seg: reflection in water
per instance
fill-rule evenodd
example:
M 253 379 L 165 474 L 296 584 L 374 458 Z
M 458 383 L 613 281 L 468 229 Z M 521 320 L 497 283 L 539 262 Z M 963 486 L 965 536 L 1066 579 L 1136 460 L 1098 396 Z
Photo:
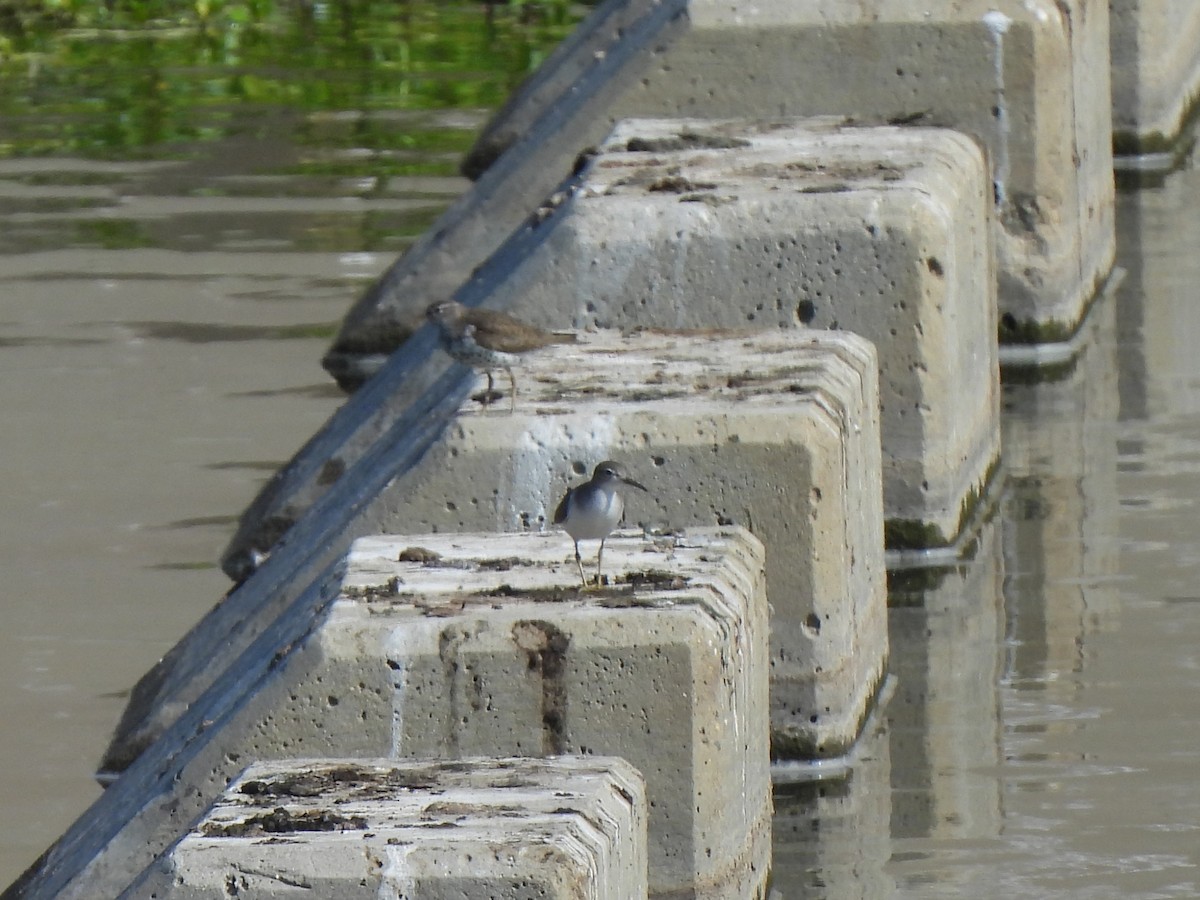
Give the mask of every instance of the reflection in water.
M 876 728 L 863 739 L 850 779 L 788 788 L 777 793 L 773 893 L 776 898 L 989 897 L 1191 897 L 1200 894 L 1200 543 L 1200 309 L 1193 299 L 1200 276 L 1200 174 L 1191 170 L 1173 175 L 1164 188 L 1120 196 L 1121 264 L 1127 274 L 1115 292 L 1097 303 L 1087 321 L 1081 355 L 1057 372 L 1006 372 L 1004 423 L 1005 487 L 996 518 L 983 529 L 975 558 L 932 588 L 892 585 L 890 624 L 895 691 Z
M 803 784 L 776 785 L 774 799 L 772 883 L 770 898 L 880 898 L 894 896 L 894 879 L 884 870 L 893 851 L 888 829 L 892 803 L 888 781 L 892 765 L 886 723 L 880 721 L 863 734 L 856 749 L 853 768 L 848 778 Z
M 898 682 L 896 694 L 886 711 L 891 745 L 893 806 L 890 831 L 895 839 L 927 838 L 957 840 L 993 836 L 999 831 L 999 797 L 993 777 L 978 774 L 994 771 L 999 761 L 996 734 L 1001 614 L 1000 602 L 1003 566 L 1000 554 L 1000 529 L 994 519 L 983 524 L 970 562 L 943 574 L 936 585 L 912 592 L 895 583 L 890 594 L 890 635 L 898 648 L 891 665 Z
M 1053 382 L 1017 376 L 1004 385 L 1003 435 L 1011 491 L 1004 514 L 1005 554 L 1009 567 L 1006 590 L 1008 659 L 1005 668 L 1005 684 L 1017 690 L 1053 690 L 1061 673 L 1080 673 L 1085 639 L 1116 611 L 1117 529 L 1118 514 L 1114 428 L 1117 405 L 1117 377 L 1114 342 L 1114 297 L 1104 296 L 1096 303 L 1085 323 L 1085 344 L 1066 372 Z
M 897 685 L 877 721 L 856 749 L 851 776 L 843 781 L 787 786 L 776 793 L 773 897 L 923 897 L 935 888 L 955 897 L 975 881 L 976 867 L 962 865 L 957 853 L 962 846 L 1000 837 L 1003 822 L 998 774 L 1000 747 L 998 736 L 1002 563 L 999 523 L 993 519 L 984 522 L 967 563 L 948 569 L 893 578 L 890 593 L 891 671 Z

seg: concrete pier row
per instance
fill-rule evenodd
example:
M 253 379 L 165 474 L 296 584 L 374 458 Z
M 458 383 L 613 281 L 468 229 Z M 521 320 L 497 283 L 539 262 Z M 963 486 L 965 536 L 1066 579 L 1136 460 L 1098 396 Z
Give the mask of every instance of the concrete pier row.
M 697 530 L 653 540 L 630 534 L 611 539 L 605 555 L 612 583 L 603 589 L 581 590 L 570 545 L 559 535 L 431 535 L 378 537 L 357 543 L 348 560 L 316 581 L 145 751 L 5 897 L 72 898 L 116 897 L 196 824 L 230 781 L 252 761 L 286 758 L 443 758 L 577 754 L 622 757 L 640 772 L 646 784 L 650 894 L 740 899 L 760 893 L 769 863 L 770 795 L 766 579 L 762 544 L 742 528 Z
M 292 760 L 255 763 L 235 780 L 195 827 L 121 895 L 122 900 L 224 900 L 229 897 L 294 898 L 300 890 L 318 897 L 373 900 L 381 896 L 427 900 L 518 900 L 534 896 L 553 900 L 634 900 L 647 897 L 645 786 L 639 773 L 620 758 L 562 757 L 551 759 L 475 759 L 451 762 L 375 760 Z
M 735 335 L 583 335 L 579 343 L 528 354 L 517 369 L 517 409 L 482 408 L 467 396 L 482 376 L 459 382 L 443 400 L 423 400 L 350 467 L 249 579 L 213 610 L 137 686 L 106 755 L 105 770 L 118 773 L 186 709 L 356 536 L 389 531 L 551 530 L 552 510 L 567 487 L 604 458 L 618 458 L 650 491 L 629 496 L 625 520 L 659 530 L 730 523 L 747 525 L 767 544 L 772 609 L 772 720 L 776 754 L 790 759 L 839 755 L 853 742 L 882 679 L 887 656 L 877 361 L 871 344 L 853 334 L 791 329 Z
M 865 123 L 911 123 L 949 127 L 971 135 L 987 148 L 997 206 L 996 250 L 1001 337 L 1014 342 L 1059 341 L 1071 334 L 1113 264 L 1114 249 L 1108 9 L 1105 0 L 971 0 L 935 3 L 891 0 L 865 5 L 847 0 L 740 2 L 701 0 L 675 4 L 672 19 L 658 2 L 626 0 L 585 22 L 573 46 L 552 58 L 527 89 L 517 93 L 482 138 L 472 162 L 478 168 L 505 150 L 469 193 L 351 309 L 325 363 L 344 385 L 360 382 L 415 325 L 425 304 L 451 294 L 533 209 L 554 193 L 576 153 L 603 139 L 613 122 L 635 116 L 712 118 L 839 115 Z M 627 27 L 616 30 L 609 24 L 614 8 L 626 9 Z M 627 60 L 628 73 L 603 64 L 611 52 Z
M 801 326 L 852 331 L 875 343 L 879 357 L 885 536 L 889 550 L 950 546 L 967 521 L 1000 455 L 996 293 L 991 254 L 990 194 L 983 155 L 971 138 L 943 129 L 846 126 L 841 120 L 774 121 L 634 120 L 622 121 L 581 171 L 577 190 L 542 221 L 543 241 L 496 287 L 488 301 L 546 327 L 570 321 L 574 327 L 751 328 L 774 329 Z
M 462 302 L 510 309 L 532 323 L 548 327 L 838 328 L 858 332 L 877 344 L 880 357 L 886 543 L 891 548 L 950 552 L 988 482 L 999 452 L 995 288 L 989 236 L 989 194 L 982 153 L 971 139 L 945 129 L 847 126 L 839 120 L 813 119 L 801 121 L 635 120 L 621 124 L 563 190 L 558 204 L 514 233 L 455 295 Z M 402 379 L 394 365 L 382 381 L 370 384 L 370 402 L 356 397 L 267 485 L 246 512 L 222 559 L 225 570 L 239 580 L 419 396 L 431 367 L 413 365 Z M 422 331 L 406 349 L 410 360 L 428 348 Z
M 465 411 L 412 472 L 392 485 L 380 501 L 389 524 L 404 516 L 413 527 L 438 531 L 550 529 L 551 514 L 573 471 L 582 477 L 598 459 L 618 458 L 649 492 L 627 491 L 625 517 L 652 530 L 736 523 L 750 528 L 767 546 L 766 572 L 771 605 L 771 718 L 774 754 L 788 759 L 838 756 L 853 743 L 882 679 L 887 657 L 876 358 L 869 343 L 849 333 L 788 330 L 735 336 L 650 334 L 626 337 L 604 332 L 528 355 L 519 370 L 517 412 Z
M 1200 5 L 1192 0 L 1110 0 L 1114 148 L 1119 156 L 1118 166 L 1167 168 L 1173 164 L 1175 157 L 1173 150 L 1189 114 L 1200 97 Z

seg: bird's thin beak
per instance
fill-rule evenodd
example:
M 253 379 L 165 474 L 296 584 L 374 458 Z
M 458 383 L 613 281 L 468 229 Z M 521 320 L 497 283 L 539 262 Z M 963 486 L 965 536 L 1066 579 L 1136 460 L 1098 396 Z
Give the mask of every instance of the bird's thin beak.
M 646 487 L 637 481 L 626 477 L 621 477 L 621 481 L 626 484 L 635 487 L 644 491 L 649 491 Z

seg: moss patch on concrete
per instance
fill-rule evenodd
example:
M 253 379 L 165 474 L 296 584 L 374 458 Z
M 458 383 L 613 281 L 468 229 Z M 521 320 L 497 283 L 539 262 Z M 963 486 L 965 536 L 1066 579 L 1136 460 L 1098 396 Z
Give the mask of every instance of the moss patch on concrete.
M 1029 345 L 1063 343 L 1070 341 L 1080 330 L 1098 300 L 1105 293 L 1114 273 L 1112 268 L 1097 274 L 1094 278 L 1078 319 L 1073 322 L 1066 322 L 1058 319 L 1038 320 L 1029 319 L 1019 320 L 1009 312 L 1001 315 L 998 326 L 998 337 L 1001 344 L 1016 345 Z
M 889 550 L 914 550 L 948 546 L 951 542 L 940 528 L 930 523 L 915 519 L 890 519 L 885 521 L 884 528 L 885 548 Z
M 1031 319 L 1019 320 L 1011 314 L 1005 314 L 1000 317 L 998 329 L 998 337 L 1001 344 L 1023 344 L 1028 345 L 1065 342 L 1070 339 L 1077 327 L 1057 319 L 1041 321 Z
M 1192 127 L 1200 117 L 1200 90 L 1189 95 L 1177 129 L 1169 134 L 1157 130 L 1141 133 L 1135 130 L 1120 128 L 1114 130 L 1112 138 L 1112 152 L 1115 157 L 1165 153 L 1173 155 L 1173 164 L 1178 164 L 1189 151 L 1195 139 L 1190 134 Z
M 950 546 L 963 532 L 975 516 L 987 495 L 998 470 L 1000 462 L 998 453 L 989 463 L 979 481 L 968 490 L 961 503 L 958 517 L 953 535 L 948 536 L 937 526 L 917 519 L 888 519 L 884 525 L 884 540 L 886 550 L 921 550 Z
M 837 758 L 846 755 L 857 741 L 867 720 L 878 704 L 882 687 L 886 678 L 888 660 L 885 656 L 878 676 L 870 686 L 868 699 L 863 708 L 853 730 L 853 737 L 844 742 L 824 743 L 815 740 L 812 735 L 795 729 L 782 729 L 772 728 L 770 753 L 772 761 L 802 761 Z

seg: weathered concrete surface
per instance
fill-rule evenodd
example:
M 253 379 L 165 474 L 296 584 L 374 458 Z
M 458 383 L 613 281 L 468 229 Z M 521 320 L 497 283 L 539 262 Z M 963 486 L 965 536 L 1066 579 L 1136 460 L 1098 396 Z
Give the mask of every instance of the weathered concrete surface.
M 694 890 L 699 897 L 745 898 L 766 878 L 760 851 L 766 846 L 770 807 L 767 667 L 767 598 L 762 545 L 744 530 L 696 531 L 651 542 L 635 536 L 609 539 L 604 557 L 617 589 L 580 592 L 571 544 L 561 536 L 441 535 L 360 539 L 351 551 L 343 594 L 321 639 L 331 673 L 346 665 L 340 705 L 356 706 L 354 662 L 367 655 L 391 683 L 389 739 L 396 755 L 409 757 L 582 752 L 621 755 L 643 773 L 649 803 L 650 891 L 655 894 Z M 370 685 L 361 704 L 373 714 L 376 698 Z
M 883 674 L 887 654 L 878 425 L 878 376 L 873 348 L 863 339 L 844 333 L 791 330 L 746 335 L 723 345 L 693 338 L 641 338 L 642 362 L 664 358 L 645 384 L 627 381 L 627 362 L 593 342 L 589 355 L 605 388 L 563 379 L 562 364 L 548 357 L 547 384 L 526 365 L 516 371 L 521 394 L 515 416 L 496 410 L 466 414 L 448 425 L 446 407 L 464 402 L 470 386 L 433 387 L 351 464 L 248 581 L 217 606 L 139 683 L 106 755 L 107 770 L 119 773 L 181 714 L 357 536 L 388 531 L 489 529 L 512 531 L 545 527 L 563 489 L 604 457 L 618 457 L 654 491 L 654 497 L 632 496 L 626 519 L 678 526 L 740 521 L 783 551 L 768 562 L 775 613 L 773 674 L 777 751 L 787 757 L 838 755 L 852 742 Z M 406 350 L 391 365 L 410 365 Z M 697 394 L 694 408 L 681 401 Z M 361 392 L 347 403 L 356 409 Z
M 121 896 L 123 900 L 223 900 L 228 897 L 291 898 L 302 890 L 316 896 L 374 900 L 383 895 L 439 900 L 517 900 L 534 896 L 564 900 L 623 900 L 647 896 L 646 814 L 645 786 L 639 773 L 623 759 L 608 757 L 561 757 L 554 759 L 477 759 L 449 762 L 339 759 L 257 762 L 240 775 L 190 832 Z
M 861 122 L 918 123 L 952 127 L 972 135 L 988 148 L 997 200 L 997 252 L 1002 338 L 1018 342 L 1060 341 L 1072 332 L 1113 263 L 1114 249 L 1108 8 L 1103 0 L 971 0 L 933 5 L 915 0 L 885 0 L 867 5 L 847 0 L 769 0 L 751 5 L 727 0 L 691 0 L 685 21 L 664 37 L 643 77 L 622 85 L 594 121 L 640 116 L 734 117 L 848 115 Z M 350 314 L 332 352 L 344 372 L 370 373 L 373 361 L 353 358 L 354 336 L 388 331 L 392 323 L 416 323 L 425 304 L 445 294 L 447 286 L 422 273 L 433 246 L 397 266 L 405 272 L 403 289 L 365 296 Z M 549 90 L 519 94 L 483 139 L 492 153 L 508 136 L 529 135 L 529 123 L 544 122 L 551 109 L 573 110 L 576 92 L 590 83 L 578 78 L 556 94 Z M 496 232 L 509 233 L 524 215 L 553 194 L 565 172 L 525 137 L 497 165 L 541 168 L 542 180 L 530 179 L 524 207 L 497 211 L 490 223 Z M 429 240 L 462 257 L 463 270 L 485 259 L 499 244 L 447 242 L 455 225 L 450 222 Z M 631 20 L 645 20 L 656 5 L 629 0 Z M 589 129 L 575 140 L 579 150 L 597 138 Z M 492 180 L 475 190 L 494 191 Z M 542 74 L 542 86 L 559 82 Z
M 684 299 L 703 298 L 690 322 L 704 326 L 706 316 L 743 327 L 774 313 L 776 323 L 840 324 L 840 308 L 862 310 L 862 329 L 884 349 L 884 437 L 888 461 L 884 488 L 889 520 L 911 523 L 909 543 L 946 543 L 958 530 L 965 499 L 978 490 L 996 450 L 993 348 L 979 335 L 987 323 L 994 286 L 974 269 L 989 270 L 977 219 L 984 185 L 965 183 L 979 156 L 961 139 L 937 130 L 915 129 L 911 139 L 892 127 L 869 133 L 883 139 L 878 147 L 854 147 L 864 132 L 814 120 L 793 135 L 806 170 L 788 172 L 788 181 L 813 194 L 791 196 L 827 218 L 821 207 L 834 203 L 846 207 L 837 237 L 805 224 L 784 239 L 795 268 L 779 269 L 748 244 L 743 257 L 767 298 L 725 275 L 720 282 L 743 299 L 740 308 L 710 302 L 715 292 L 698 274 L 721 275 L 699 260 L 699 248 L 671 250 L 673 260 L 684 260 L 677 277 L 656 278 L 652 270 L 641 272 L 639 282 L 654 303 L 617 303 L 629 260 L 615 256 L 615 248 L 637 249 L 637 243 L 623 240 L 625 222 L 610 237 L 614 253 L 602 248 L 596 266 L 563 254 L 579 253 L 576 212 L 604 208 L 606 199 L 579 193 L 579 178 L 556 210 L 518 230 L 456 295 L 468 305 L 521 306 L 522 315 L 553 329 L 598 322 L 586 307 L 600 303 L 611 313 L 604 325 L 677 324 Z M 425 361 L 433 346 L 429 334 L 422 331 L 387 371 L 356 395 L 262 491 L 245 513 L 221 563 L 234 580 L 245 578 L 283 535 L 421 395 L 447 361 L 439 354 Z M 707 204 L 729 196 L 699 196 L 706 202 L 688 203 L 689 194 L 665 191 L 659 203 L 693 225 L 734 213 Z M 831 166 L 842 179 L 856 176 L 865 222 L 853 222 L 851 201 L 841 199 Z M 953 236 L 953 244 L 929 253 L 937 238 L 907 223 L 910 216 Z M 776 125 L 746 126 L 749 138 L 768 145 Z M 844 250 L 867 274 L 854 280 L 862 291 L 845 289 L 854 269 L 841 259 Z M 604 244 L 606 222 L 599 218 L 589 245 Z M 804 277 L 812 296 L 801 296 L 786 276 Z M 929 317 L 931 332 L 925 340 L 911 319 Z M 578 277 L 579 285 L 561 286 L 563 271 Z M 591 299 L 576 303 L 576 292 L 586 286 Z M 978 304 L 951 301 L 960 296 L 979 296 Z M 586 171 L 596 178 L 605 171 L 593 162 Z M 747 228 L 760 237 L 765 226 L 751 222 Z M 917 165 L 914 144 L 929 155 Z M 893 152 L 903 167 L 879 159 Z M 908 248 L 904 241 L 923 241 L 929 246 Z M 755 182 L 741 174 L 739 189 Z M 643 190 L 647 203 L 661 195 Z M 948 349 L 929 355 L 924 347 Z M 945 379 L 933 375 L 949 366 Z M 831 160 L 813 159 L 826 151 Z
M 734 336 L 648 334 L 625 339 L 610 333 L 581 336 L 581 342 L 530 353 L 518 373 L 517 413 L 467 410 L 409 473 L 395 480 L 363 514 L 380 531 L 547 530 L 562 492 L 604 458 L 618 459 L 650 493 L 628 492 L 625 519 L 656 529 L 738 523 L 750 527 L 768 548 L 767 574 L 771 603 L 771 717 L 776 755 L 805 758 L 840 755 L 854 741 L 883 675 L 887 653 L 875 354 L 865 340 L 847 333 L 789 330 Z
M 865 6 L 855 0 L 768 0 L 751 5 L 729 0 L 694 0 L 689 4 L 690 30 L 672 43 L 649 77 L 616 105 L 617 116 L 656 115 L 722 116 L 835 114 L 876 121 L 907 121 L 951 127 L 972 135 L 989 149 L 1000 225 L 996 241 L 1002 335 L 1013 340 L 1060 338 L 1074 329 L 1112 264 L 1115 248 L 1111 138 L 1108 12 L 1104 0 L 979 0 L 934 4 L 918 0 L 885 0 Z
M 547 755 L 556 750 L 623 756 L 644 774 L 650 806 L 651 890 L 681 890 L 705 880 L 696 897 L 749 897 L 765 877 L 769 850 L 767 615 L 761 544 L 745 531 L 707 529 L 650 542 L 639 537 L 614 538 L 604 554 L 616 587 L 581 593 L 570 544 L 560 535 L 428 535 L 418 541 L 445 561 L 415 551 L 408 555 L 434 564 L 389 562 L 359 553 L 349 575 L 331 570 L 272 621 L 50 850 L 8 897 L 67 898 L 115 897 L 196 820 L 249 760 L 284 757 L 370 758 L 427 755 L 433 743 L 441 755 Z M 468 644 L 491 639 L 492 650 L 471 655 Z M 391 570 L 373 591 L 371 575 Z M 357 579 L 359 590 L 346 591 L 346 579 Z M 555 627 L 562 636 L 542 643 Z
M 576 327 L 783 328 L 799 326 L 850 330 L 873 341 L 879 354 L 885 533 L 889 549 L 947 546 L 959 534 L 999 457 L 1000 442 L 996 296 L 990 247 L 990 200 L 983 154 L 970 138 L 944 129 L 843 127 L 838 120 L 806 120 L 802 123 L 681 120 L 631 120 L 620 123 L 582 172 L 578 193 L 543 222 L 544 239 L 493 293 L 494 302 L 539 325 L 570 320 Z
M 1193 0 L 1109 0 L 1111 40 L 1114 145 L 1118 154 L 1161 154 L 1169 160 L 1171 145 L 1178 137 L 1186 116 L 1200 94 L 1200 5 Z

